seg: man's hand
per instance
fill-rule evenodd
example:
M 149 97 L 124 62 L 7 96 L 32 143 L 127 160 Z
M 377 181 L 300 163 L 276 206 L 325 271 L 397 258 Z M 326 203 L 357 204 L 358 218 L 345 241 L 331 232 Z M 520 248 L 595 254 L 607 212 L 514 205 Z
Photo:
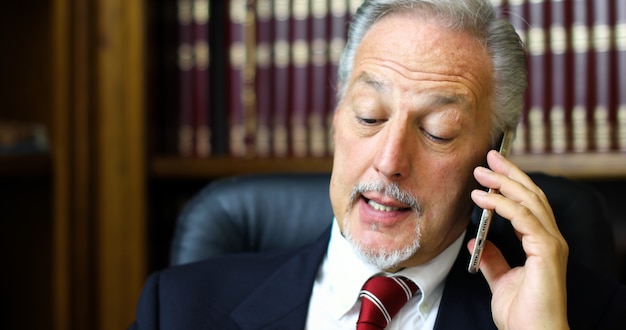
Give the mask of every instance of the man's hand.
M 568 329 L 567 320 L 566 295 L 566 271 L 568 255 L 568 245 L 558 229 L 552 210 L 544 193 L 526 174 L 496 151 L 492 150 L 486 155 L 490 170 L 481 166 L 475 169 L 474 176 L 481 185 L 499 190 L 501 194 L 488 194 L 481 190 L 472 191 L 471 198 L 481 208 L 492 209 L 501 216 L 511 221 L 527 257 L 524 266 L 511 269 L 499 250 L 492 243 L 486 242 L 479 267 L 493 292 L 492 307 L 493 319 L 499 329 Z M 468 245 L 471 252 L 475 241 L 471 240 Z

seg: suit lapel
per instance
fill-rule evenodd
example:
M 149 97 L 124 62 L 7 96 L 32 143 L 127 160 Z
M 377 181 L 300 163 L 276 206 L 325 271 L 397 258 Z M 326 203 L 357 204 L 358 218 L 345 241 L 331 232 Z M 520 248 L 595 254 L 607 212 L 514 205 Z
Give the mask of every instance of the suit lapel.
M 263 283 L 245 300 L 234 310 L 231 315 L 234 321 L 243 329 L 297 329 L 304 329 L 312 287 L 320 264 L 326 252 L 330 235 L 329 228 L 317 241 L 301 250 Z
M 434 329 L 497 329 L 493 323 L 490 304 L 491 304 L 491 293 L 487 283 L 482 274 L 471 274 L 466 270 L 469 263 L 469 254 L 466 249 L 462 248 L 447 278 Z M 464 247 L 475 232 L 475 228 L 469 225 L 464 242 Z

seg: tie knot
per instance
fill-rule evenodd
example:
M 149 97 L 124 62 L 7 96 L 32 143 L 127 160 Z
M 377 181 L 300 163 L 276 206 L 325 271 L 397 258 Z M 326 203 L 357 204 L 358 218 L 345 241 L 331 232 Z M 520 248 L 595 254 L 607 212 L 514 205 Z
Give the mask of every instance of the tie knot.
M 407 278 L 402 276 L 374 276 L 365 283 L 360 293 L 362 300 L 361 310 L 357 324 L 357 330 L 374 329 L 384 329 L 407 301 L 417 292 L 418 288 L 416 284 Z

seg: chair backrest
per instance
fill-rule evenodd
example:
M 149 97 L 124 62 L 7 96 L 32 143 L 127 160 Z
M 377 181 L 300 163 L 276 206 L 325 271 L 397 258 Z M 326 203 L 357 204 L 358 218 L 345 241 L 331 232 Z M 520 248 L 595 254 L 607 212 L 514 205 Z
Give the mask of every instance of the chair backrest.
M 222 254 L 266 250 L 302 246 L 313 241 L 330 225 L 333 215 L 329 199 L 329 173 L 315 174 L 265 174 L 240 176 L 218 180 L 209 184 L 190 200 L 178 218 L 173 239 L 170 260 L 172 265 L 198 261 Z M 530 173 L 531 178 L 542 188 L 550 201 L 560 229 L 570 246 L 570 258 L 604 273 L 616 276 L 616 255 L 613 233 L 606 206 L 600 195 L 588 186 L 571 180 L 539 173 Z M 504 237 L 498 244 L 519 245 L 519 241 L 512 234 L 510 222 L 495 217 L 488 237 Z M 471 220 L 477 222 L 480 209 L 476 208 Z

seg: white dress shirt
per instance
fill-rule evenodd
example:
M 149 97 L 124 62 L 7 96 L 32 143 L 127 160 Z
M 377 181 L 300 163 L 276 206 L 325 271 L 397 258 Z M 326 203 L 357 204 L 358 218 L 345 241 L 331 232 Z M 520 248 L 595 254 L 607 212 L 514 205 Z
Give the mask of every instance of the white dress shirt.
M 353 251 L 352 247 L 342 235 L 336 220 L 334 219 L 327 253 L 320 267 L 315 281 L 309 306 L 306 328 L 310 330 L 329 329 L 347 329 L 354 330 L 358 318 L 360 307 L 359 293 L 363 284 L 373 275 L 386 273 L 361 260 Z M 395 274 L 404 276 L 415 282 L 420 289 L 420 294 L 416 294 L 399 312 L 392 320 L 386 329 L 392 330 L 401 329 L 433 329 L 444 287 L 444 280 L 451 268 L 463 243 L 463 233 L 458 239 L 439 255 L 426 264 L 401 270 Z

